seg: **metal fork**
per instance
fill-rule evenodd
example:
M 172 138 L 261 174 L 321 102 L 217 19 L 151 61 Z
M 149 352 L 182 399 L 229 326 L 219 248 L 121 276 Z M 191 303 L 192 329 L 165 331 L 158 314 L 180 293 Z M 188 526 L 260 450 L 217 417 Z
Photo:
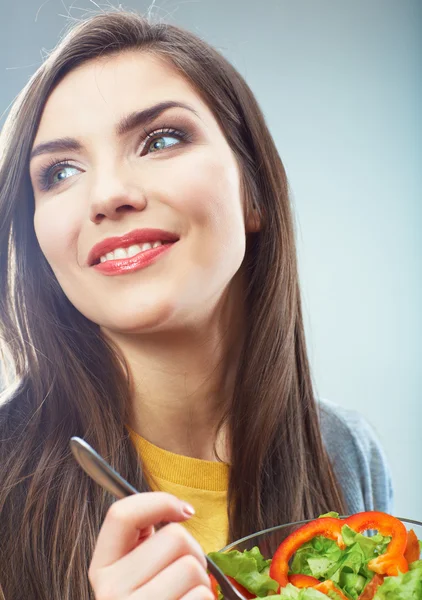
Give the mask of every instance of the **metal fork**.
M 101 486 L 117 498 L 121 499 L 130 495 L 140 493 L 131 485 L 118 473 L 84 440 L 78 437 L 72 437 L 70 441 L 70 447 L 75 458 L 79 464 L 87 474 Z M 226 600 L 246 600 L 244 596 L 234 587 L 215 563 L 205 554 L 208 569 L 215 578 L 220 586 L 222 594 Z

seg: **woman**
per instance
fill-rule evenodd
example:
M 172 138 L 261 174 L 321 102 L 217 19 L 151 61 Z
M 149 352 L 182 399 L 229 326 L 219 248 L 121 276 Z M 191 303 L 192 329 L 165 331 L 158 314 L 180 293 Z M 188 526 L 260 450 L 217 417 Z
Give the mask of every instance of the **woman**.
M 6 599 L 200 599 L 212 598 L 201 550 L 218 550 L 228 541 L 277 524 L 309 518 L 330 510 L 348 513 L 366 509 L 391 510 L 391 484 L 384 456 L 372 431 L 358 415 L 314 398 L 303 329 L 293 223 L 285 173 L 260 109 L 244 80 L 221 55 L 190 33 L 173 26 L 150 23 L 136 14 L 117 12 L 98 15 L 78 24 L 40 67 L 16 101 L 2 133 L 0 175 L 0 246 L 2 339 L 10 384 L 4 392 L 0 410 L 1 455 L 0 496 L 0 581 Z M 161 490 L 116 502 L 84 474 L 69 452 L 69 438 L 81 435 L 140 491 Z M 155 533 L 154 524 L 170 522 Z

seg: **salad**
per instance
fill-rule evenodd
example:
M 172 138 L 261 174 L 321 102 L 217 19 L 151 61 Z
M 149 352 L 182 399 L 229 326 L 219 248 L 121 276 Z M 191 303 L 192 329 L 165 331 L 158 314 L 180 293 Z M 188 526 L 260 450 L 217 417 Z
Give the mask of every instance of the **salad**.
M 232 550 L 225 553 L 213 552 L 208 555 L 243 595 L 248 599 L 272 596 L 270 600 L 327 600 L 327 596 L 332 600 L 422 600 L 422 562 L 421 557 L 422 543 L 412 529 L 408 531 L 400 520 L 383 512 L 367 511 L 342 519 L 335 512 L 327 513 L 295 530 L 279 546 L 271 559 L 265 559 L 257 546 L 245 551 Z M 212 586 L 216 600 L 222 600 L 223 596 L 216 580 L 210 575 Z M 366 530 L 377 530 L 377 534 L 370 536 L 362 535 Z

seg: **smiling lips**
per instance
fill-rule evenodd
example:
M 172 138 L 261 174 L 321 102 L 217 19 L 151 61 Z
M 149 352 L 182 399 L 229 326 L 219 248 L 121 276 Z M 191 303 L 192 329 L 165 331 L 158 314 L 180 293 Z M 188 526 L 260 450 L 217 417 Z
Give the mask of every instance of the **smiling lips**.
M 128 273 L 145 267 L 152 263 L 157 258 L 167 251 L 179 240 L 178 236 L 172 233 L 157 229 L 139 229 L 120 237 L 114 237 L 104 240 L 93 247 L 88 256 L 88 265 L 93 267 L 95 270 L 107 275 L 114 275 Z

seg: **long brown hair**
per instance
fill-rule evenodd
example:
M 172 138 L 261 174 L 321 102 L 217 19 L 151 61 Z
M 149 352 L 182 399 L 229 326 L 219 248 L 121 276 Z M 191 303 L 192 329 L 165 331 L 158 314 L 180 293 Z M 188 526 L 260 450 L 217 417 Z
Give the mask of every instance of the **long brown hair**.
M 301 305 L 293 220 L 285 171 L 258 104 L 245 81 L 217 51 L 191 33 L 169 24 L 155 24 L 136 14 L 120 11 L 99 14 L 75 25 L 34 75 L 13 105 L 0 139 L 0 302 L 2 350 L 11 384 L 3 393 L 0 409 L 0 580 L 6 599 L 62 600 L 94 598 L 86 575 L 96 538 L 112 498 L 83 473 L 69 452 L 69 438 L 75 434 L 84 438 L 139 490 L 148 490 L 139 458 L 124 427 L 129 403 L 128 375 L 116 350 L 100 335 L 99 327 L 82 316 L 66 298 L 38 245 L 33 226 L 34 202 L 29 175 L 28 158 L 46 100 L 53 89 L 67 73 L 85 61 L 109 54 L 136 49 L 162 57 L 192 84 L 211 109 L 241 167 L 242 183 L 248 206 L 256 205 L 265 227 L 248 240 L 244 266 L 247 275 L 245 339 L 233 397 L 224 415 L 231 439 L 231 468 L 228 497 L 231 540 L 276 524 L 314 517 L 330 509 L 345 513 L 344 500 L 323 445 L 306 350 Z

